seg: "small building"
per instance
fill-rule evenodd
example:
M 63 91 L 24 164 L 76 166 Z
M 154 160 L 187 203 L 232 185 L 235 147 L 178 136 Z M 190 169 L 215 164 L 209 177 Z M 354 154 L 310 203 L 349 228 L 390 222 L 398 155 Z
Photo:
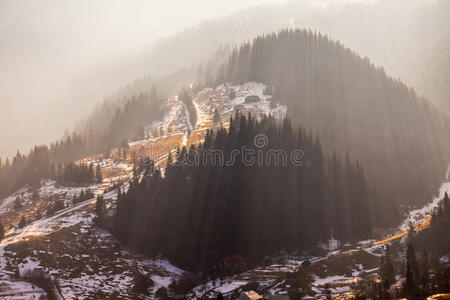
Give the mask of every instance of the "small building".
M 240 296 L 235 300 L 261 300 L 264 298 L 257 293 L 253 291 L 248 291 L 240 294 Z

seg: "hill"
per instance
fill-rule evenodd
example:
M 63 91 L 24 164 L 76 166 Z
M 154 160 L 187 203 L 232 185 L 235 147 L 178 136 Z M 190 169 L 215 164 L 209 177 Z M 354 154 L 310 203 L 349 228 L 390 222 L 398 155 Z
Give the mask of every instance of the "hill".
M 448 141 L 446 137 L 449 127 L 449 120 L 424 99 L 417 96 L 413 90 L 402 83 L 389 77 L 382 68 L 375 68 L 368 59 L 363 59 L 351 50 L 319 33 L 303 30 L 285 30 L 277 33 L 260 36 L 234 50 L 227 63 L 222 66 L 217 74 L 217 83 L 231 82 L 239 84 L 251 81 L 261 82 L 268 85 L 273 92 L 273 99 L 288 106 L 288 115 L 294 122 L 301 123 L 306 129 L 318 133 L 322 142 L 328 147 L 337 149 L 342 152 L 347 150 L 361 159 L 366 168 L 370 184 L 377 186 L 383 197 L 387 197 L 404 204 L 419 203 L 433 192 L 443 177 L 448 148 Z

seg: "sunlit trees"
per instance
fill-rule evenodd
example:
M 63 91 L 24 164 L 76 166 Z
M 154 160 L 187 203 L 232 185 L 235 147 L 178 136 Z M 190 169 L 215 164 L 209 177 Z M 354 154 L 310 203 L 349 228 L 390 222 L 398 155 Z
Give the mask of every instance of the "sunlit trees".
M 218 75 L 216 84 L 232 83 L 239 84 L 254 81 L 266 84 L 273 94 L 273 101 L 287 105 L 289 118 L 295 123 L 299 123 L 307 129 L 318 133 L 322 142 L 342 152 L 348 150 L 363 162 L 370 183 L 377 186 L 380 200 L 390 198 L 378 220 L 395 225 L 399 221 L 395 206 L 404 201 L 419 203 L 427 199 L 435 192 L 442 180 L 445 169 L 445 156 L 450 146 L 447 134 L 450 129 L 449 121 L 401 82 L 390 78 L 382 68 L 375 68 L 368 59 L 363 59 L 339 42 L 317 32 L 297 29 L 299 30 L 284 30 L 255 38 L 252 43 L 245 43 L 234 49 Z M 409 163 L 412 161 L 422 161 L 420 165 Z
M 272 149 L 279 149 L 288 152 L 300 148 L 304 153 L 304 160 L 313 163 L 302 167 L 272 163 L 247 165 L 243 163 L 243 153 L 237 156 L 234 163 L 228 166 L 216 165 L 209 160 L 194 166 L 182 163 L 188 152 L 185 148 L 169 154 L 164 179 L 159 176 L 158 169 L 154 169 L 139 183 L 133 181 L 128 192 L 119 197 L 114 222 L 116 235 L 123 241 L 149 254 L 162 253 L 180 265 L 190 269 L 197 268 L 208 271 L 217 270 L 221 259 L 238 256 L 253 261 L 282 249 L 295 251 L 300 246 L 315 245 L 319 240 L 328 239 L 333 229 L 337 239 L 352 240 L 366 236 L 372 227 L 370 219 L 377 209 L 372 204 L 374 195 L 366 186 L 364 171 L 359 162 L 348 155 L 342 160 L 339 154 L 334 154 L 335 159 L 334 166 L 319 141 L 299 127 L 295 127 L 287 120 L 280 122 L 271 117 L 263 117 L 259 122 L 256 118 L 237 115 L 230 120 L 229 130 L 219 127 L 217 131 L 207 130 L 204 144 L 190 147 L 189 153 L 201 155 L 216 149 L 225 154 L 224 161 L 229 160 L 233 149 L 242 149 L 243 145 L 257 151 L 253 141 L 256 134 L 265 133 L 270 144 L 261 150 L 263 154 Z

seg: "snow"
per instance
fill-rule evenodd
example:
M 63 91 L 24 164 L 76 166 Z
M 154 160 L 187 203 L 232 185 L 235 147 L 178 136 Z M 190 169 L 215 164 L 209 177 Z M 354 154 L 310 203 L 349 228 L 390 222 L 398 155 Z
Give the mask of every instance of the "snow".
M 159 259 L 154 261 L 154 265 L 155 265 L 173 274 L 180 275 L 182 275 L 185 271 L 173 265 L 166 260 L 164 259 Z
M 190 115 L 189 111 L 185 103 L 182 103 L 182 104 L 184 108 L 185 116 L 187 124 L 187 129 L 184 133 L 183 135 L 182 146 L 186 146 L 188 138 L 190 133 L 193 129 L 193 126 L 191 122 Z
M 197 110 L 198 124 L 203 125 L 207 124 L 212 121 L 215 107 L 217 108 L 222 116 L 223 121 L 228 119 L 229 115 L 233 113 L 237 105 L 240 105 L 246 111 L 252 112 L 253 114 L 257 116 L 261 113 L 268 115 L 270 114 L 275 117 L 280 118 L 284 117 L 286 115 L 287 107 L 276 103 L 272 109 L 271 106 L 271 100 L 272 96 L 263 94 L 266 88 L 265 84 L 254 82 L 249 82 L 242 85 L 238 85 L 222 84 L 213 89 L 209 88 L 198 93 L 196 97 L 194 97 L 193 102 Z M 245 103 L 245 98 L 249 96 L 258 96 L 260 101 L 252 103 Z M 230 99 L 229 95 L 231 91 L 234 91 L 235 97 Z
M 17 280 L 8 280 L 0 279 L 0 298 L 3 299 L 14 300 L 19 299 L 23 300 L 34 299 L 38 299 L 42 295 L 46 295 L 46 293 L 40 288 L 30 283 Z
M 134 141 L 129 141 L 130 147 L 142 146 L 170 136 L 181 134 L 182 136 L 181 146 L 187 145 L 191 133 L 196 130 L 201 131 L 212 126 L 213 117 L 215 108 L 219 109 L 221 118 L 221 122 L 225 125 L 236 108 L 239 104 L 241 112 L 250 112 L 257 116 L 261 114 L 271 115 L 278 118 L 286 117 L 287 107 L 278 103 L 272 104 L 271 95 L 263 95 L 266 85 L 252 81 L 242 85 L 236 85 L 224 84 L 220 85 L 215 88 L 206 88 L 194 95 L 192 101 L 196 112 L 197 120 L 196 124 L 192 124 L 190 118 L 190 113 L 186 105 L 175 96 L 168 98 L 163 107 L 164 111 L 164 115 L 162 119 L 145 126 L 145 134 L 150 138 Z M 245 97 L 255 95 L 259 97 L 261 101 L 253 103 L 245 103 Z M 229 99 L 229 92 L 234 91 L 236 97 Z
M 224 284 L 214 289 L 215 292 L 225 294 L 235 290 L 236 289 L 244 285 L 248 284 L 248 282 L 246 281 L 233 281 Z
M 338 281 L 342 281 L 351 280 L 354 278 L 342 276 L 331 276 L 323 278 L 321 278 L 317 276 L 315 276 L 315 279 L 313 283 L 311 284 L 317 287 L 332 283 Z
M 26 258 L 26 262 L 18 265 L 19 272 L 22 276 L 27 271 L 31 271 L 39 267 L 39 262 L 31 259 L 30 258 Z
M 450 193 L 450 183 L 448 174 L 450 170 L 450 165 L 447 170 L 446 181 L 441 186 L 439 190 L 439 195 L 430 202 L 423 206 L 422 208 L 411 210 L 403 222 L 399 227 L 399 231 L 408 231 L 411 223 L 415 227 L 423 223 L 426 219 L 430 217 L 434 210 L 440 203 L 444 196 L 445 192 Z
M 264 95 L 265 85 L 257 82 L 251 82 L 233 86 L 226 84 L 204 90 L 193 96 L 193 102 L 197 116 L 197 124 L 191 124 L 189 112 L 185 104 L 176 97 L 169 98 L 165 106 L 165 114 L 163 119 L 146 127 L 146 133 L 150 136 L 158 135 L 161 127 L 167 135 L 183 134 L 182 145 L 186 145 L 189 137 L 188 132 L 209 128 L 213 119 L 214 109 L 218 108 L 224 125 L 228 117 L 234 113 L 237 105 L 257 116 L 260 113 L 282 117 L 286 115 L 287 107 L 279 104 L 272 104 L 272 96 Z M 91 231 L 94 215 L 87 210 L 95 204 L 95 197 L 73 206 L 71 205 L 50 217 L 34 221 L 22 229 L 11 228 L 7 233 L 9 236 L 0 242 L 0 274 L 6 277 L 12 275 L 5 270 L 7 261 L 4 255 L 5 246 L 34 237 L 43 237 L 58 230 L 80 224 L 80 231 L 75 234 L 86 234 Z M 126 293 L 133 284 L 133 276 L 129 273 L 111 274 L 106 265 L 101 267 L 92 275 L 93 267 L 87 265 L 85 270 L 78 277 L 60 279 L 62 292 L 66 299 L 73 299 L 97 291 Z M 299 268 L 302 262 L 288 261 L 285 265 L 275 264 L 265 267 L 261 267 L 233 276 L 211 281 L 194 288 L 192 298 L 199 297 L 205 292 L 227 294 L 240 288 L 253 280 L 253 271 L 258 274 L 258 283 L 268 287 L 271 293 L 282 293 L 286 287 L 282 286 L 283 280 L 270 288 L 279 278 L 279 273 L 295 272 Z M 69 187 L 59 186 L 54 180 L 44 180 L 39 190 L 40 197 L 51 197 L 64 200 L 68 204 L 73 196 L 88 188 L 92 190 L 95 195 L 104 194 L 105 199 L 117 199 L 117 190 L 112 190 L 106 193 L 116 182 L 130 179 L 134 167 L 124 162 L 114 162 L 110 159 L 96 160 L 89 161 L 99 165 L 113 175 L 104 179 L 104 183 L 81 187 Z M 163 259 L 149 259 L 121 249 L 113 252 L 119 258 L 114 261 L 115 267 L 132 266 L 151 277 L 155 283 L 153 292 L 162 287 L 168 287 L 174 278 L 178 278 L 185 272 Z M 378 268 L 367 270 L 360 264 L 356 264 L 356 268 L 352 270 L 352 277 L 337 275 L 321 278 L 315 275 L 312 290 L 320 294 L 325 283 L 340 285 L 331 289 L 333 293 L 344 293 L 350 291 L 350 286 L 363 273 L 377 272 Z M 421 208 L 412 210 L 398 229 L 402 231 L 408 230 L 410 222 L 415 226 L 423 223 L 439 203 L 446 191 L 450 191 L 450 182 L 444 182 L 439 191 L 439 196 Z M 24 187 L 0 201 L 0 214 L 10 212 L 17 196 L 25 203 L 30 203 L 31 195 L 28 187 Z M 340 242 L 332 237 L 322 245 L 329 252 L 324 256 L 311 259 L 312 264 L 321 262 L 330 257 L 358 250 L 339 251 Z M 376 256 L 381 256 L 384 251 L 384 245 L 373 245 L 374 239 L 358 242 L 358 248 Z M 40 267 L 41 262 L 31 257 L 17 265 L 20 273 Z M 30 291 L 31 285 L 27 283 L 3 279 L 15 289 L 24 293 Z M 96 235 L 103 243 L 101 249 L 111 247 L 113 236 L 106 232 Z M 162 137 L 153 137 L 129 142 L 131 147 L 140 146 L 157 141 Z M 56 253 L 62 257 L 87 260 L 94 259 L 86 253 L 73 257 L 64 253 Z M 245 98 L 252 95 L 258 96 L 262 101 L 252 103 L 245 103 Z M 65 270 L 47 270 L 52 274 L 60 275 Z M 164 154 L 154 161 L 162 161 L 168 154 Z M 229 98 L 230 90 L 234 91 L 235 97 Z M 109 201 L 108 208 L 112 208 L 115 204 Z M 448 257 L 442 257 L 441 262 L 448 261 Z M 124 190 L 128 189 L 128 183 L 124 183 Z
M 333 237 L 329 239 L 328 244 L 328 250 L 330 251 L 334 251 L 338 249 L 340 244 L 340 242 Z
M 171 132 L 181 131 L 185 131 L 187 128 L 187 123 L 184 103 L 178 100 L 178 96 L 175 96 L 168 99 L 164 106 L 164 111 L 165 111 L 163 119 L 159 121 L 155 121 L 149 125 L 145 126 L 145 134 L 149 136 L 159 136 L 161 128 L 167 135 Z
M 0 213 L 3 214 L 10 210 L 13 210 L 13 205 L 16 198 L 19 197 L 23 203 L 24 202 L 29 201 L 31 197 L 31 193 L 28 192 L 28 188 L 29 187 L 25 186 L 2 200 L 0 206 Z
M 442 256 L 439 260 L 440 264 L 444 264 L 449 262 L 449 260 L 450 262 L 449 255 L 444 255 L 446 256 Z

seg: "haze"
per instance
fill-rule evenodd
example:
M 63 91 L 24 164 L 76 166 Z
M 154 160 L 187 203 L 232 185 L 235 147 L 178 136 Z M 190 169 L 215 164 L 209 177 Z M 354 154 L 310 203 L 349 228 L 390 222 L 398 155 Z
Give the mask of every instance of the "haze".
M 27 153 L 33 145 L 52 142 L 61 137 L 66 129 L 72 130 L 77 123 L 88 116 L 94 105 L 122 86 L 146 75 L 156 76 L 175 71 L 181 67 L 198 64 L 209 58 L 221 45 L 237 45 L 258 35 L 289 27 L 312 28 L 339 40 L 362 56 L 367 56 L 375 65 L 384 67 L 389 75 L 400 79 L 436 104 L 450 112 L 449 91 L 450 79 L 448 50 L 450 46 L 450 2 L 443 0 L 290 0 L 260 0 L 126 1 L 52 1 L 48 0 L 36 1 L 27 0 L 11 1 L 0 0 L 0 157 L 10 157 L 18 150 Z
M 227 14 L 246 7 L 271 1 L 251 0 L 235 0 L 219 1 L 203 0 L 181 1 L 170 0 L 164 1 L 80 1 L 76 0 L 58 1 L 43 0 L 39 1 L 24 0 L 18 1 L 9 1 L 1 0 L 0 6 L 0 78 L 0 157 L 11 156 L 18 149 L 26 153 L 34 144 L 51 142 L 60 137 L 66 128 L 71 128 L 97 101 L 123 84 L 138 77 L 144 75 L 142 71 L 126 67 L 126 62 L 146 50 L 156 38 L 166 36 L 203 20 Z

